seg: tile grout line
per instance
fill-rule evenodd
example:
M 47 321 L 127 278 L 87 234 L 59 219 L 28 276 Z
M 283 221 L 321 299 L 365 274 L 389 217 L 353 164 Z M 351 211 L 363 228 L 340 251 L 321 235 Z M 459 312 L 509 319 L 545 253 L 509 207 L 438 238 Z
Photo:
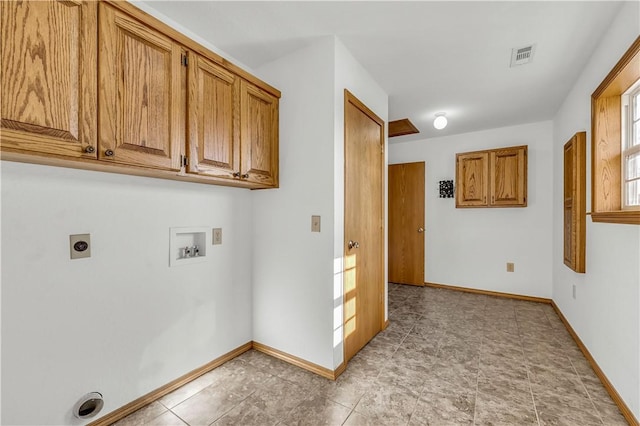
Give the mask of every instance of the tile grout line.
M 523 358 L 525 367 L 527 374 L 527 382 L 529 386 L 529 389 L 536 419 L 539 426 L 541 425 L 540 418 L 538 413 L 538 409 L 536 404 L 532 386 L 529 368 L 529 363 L 527 358 L 524 352 L 524 342 L 523 335 L 520 324 L 518 320 L 518 316 L 516 312 L 516 324 L 518 331 L 518 335 L 523 353 Z M 546 312 L 545 317 L 546 319 Z
M 575 366 L 571 357 L 567 356 L 567 358 L 569 361 L 580 382 L 580 383 L 585 391 L 589 399 L 602 424 L 604 424 L 604 421 L 599 409 L 598 408 L 595 404 L 595 403 L 589 391 L 583 381 L 582 378 L 575 367 Z

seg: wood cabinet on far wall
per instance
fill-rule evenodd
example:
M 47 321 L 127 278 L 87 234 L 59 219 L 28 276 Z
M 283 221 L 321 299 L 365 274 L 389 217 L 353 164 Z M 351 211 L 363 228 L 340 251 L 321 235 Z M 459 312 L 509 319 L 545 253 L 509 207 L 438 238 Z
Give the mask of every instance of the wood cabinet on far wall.
M 1 54 L 2 67 L 1 88 L 1 134 L 0 145 L 3 151 L 14 151 L 94 158 L 97 134 L 96 125 L 97 38 L 96 29 L 97 3 L 92 1 L 78 2 L 31 2 L 1 1 L 0 8 L 2 27 Z
M 504 148 L 456 154 L 456 207 L 462 208 L 479 207 L 527 207 L 527 146 L 517 146 Z

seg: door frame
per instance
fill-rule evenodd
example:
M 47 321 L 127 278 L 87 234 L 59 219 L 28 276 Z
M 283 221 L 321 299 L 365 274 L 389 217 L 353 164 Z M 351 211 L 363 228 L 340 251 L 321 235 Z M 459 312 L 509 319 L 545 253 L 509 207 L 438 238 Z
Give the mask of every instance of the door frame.
M 347 194 L 346 188 L 347 164 L 346 158 L 347 154 L 347 108 L 350 103 L 365 114 L 371 119 L 380 125 L 380 133 L 381 179 L 379 184 L 381 208 L 381 220 L 382 244 L 379 248 L 379 263 L 382 270 L 382 279 L 379 285 L 380 331 L 384 330 L 389 322 L 385 318 L 385 307 L 386 297 L 385 293 L 386 283 L 386 277 L 385 258 L 386 252 L 385 248 L 387 240 L 386 231 L 386 219 L 385 186 L 387 173 L 387 165 L 385 162 L 385 122 L 346 88 L 344 89 L 343 118 L 343 154 L 344 158 L 343 183 L 344 192 L 343 197 L 343 212 L 344 218 L 346 218 Z M 342 323 L 343 331 L 342 335 L 343 355 L 343 363 L 345 367 L 348 362 L 346 358 L 346 337 L 344 331 L 344 305 L 346 298 L 346 294 L 343 280 L 342 296 L 343 300 L 343 314 Z M 347 246 L 348 242 L 346 230 L 346 219 L 343 223 L 343 248 L 342 263 L 343 267 L 342 272 L 344 278 L 344 265 L 346 264 Z

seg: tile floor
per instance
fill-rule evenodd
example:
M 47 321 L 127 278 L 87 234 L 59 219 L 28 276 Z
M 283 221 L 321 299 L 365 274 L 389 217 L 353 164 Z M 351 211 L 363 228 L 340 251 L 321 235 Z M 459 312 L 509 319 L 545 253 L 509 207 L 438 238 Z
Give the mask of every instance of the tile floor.
M 372 425 L 627 425 L 625 421 L 554 311 L 549 305 L 436 289 L 389 284 L 389 326 L 352 359 L 345 373 L 333 382 L 253 350 L 244 354 L 118 422 L 118 426 L 133 425 Z

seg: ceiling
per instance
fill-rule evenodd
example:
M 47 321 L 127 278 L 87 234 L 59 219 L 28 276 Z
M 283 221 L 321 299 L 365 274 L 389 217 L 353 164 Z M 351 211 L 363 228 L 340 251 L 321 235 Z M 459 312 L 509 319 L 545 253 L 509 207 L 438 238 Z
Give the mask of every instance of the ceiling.
M 139 2 L 159 12 L 253 69 L 308 45 L 325 36 L 336 35 L 389 95 L 389 121 L 408 117 L 422 133 L 392 138 L 391 143 L 429 138 L 552 119 L 622 4 L 614 1 L 385 1 L 358 1 L 340 2 L 318 1 L 150 1 Z M 533 43 L 536 47 L 533 60 L 528 64 L 510 68 L 511 50 Z M 450 124 L 443 130 L 434 130 L 432 122 L 436 112 L 446 112 Z

